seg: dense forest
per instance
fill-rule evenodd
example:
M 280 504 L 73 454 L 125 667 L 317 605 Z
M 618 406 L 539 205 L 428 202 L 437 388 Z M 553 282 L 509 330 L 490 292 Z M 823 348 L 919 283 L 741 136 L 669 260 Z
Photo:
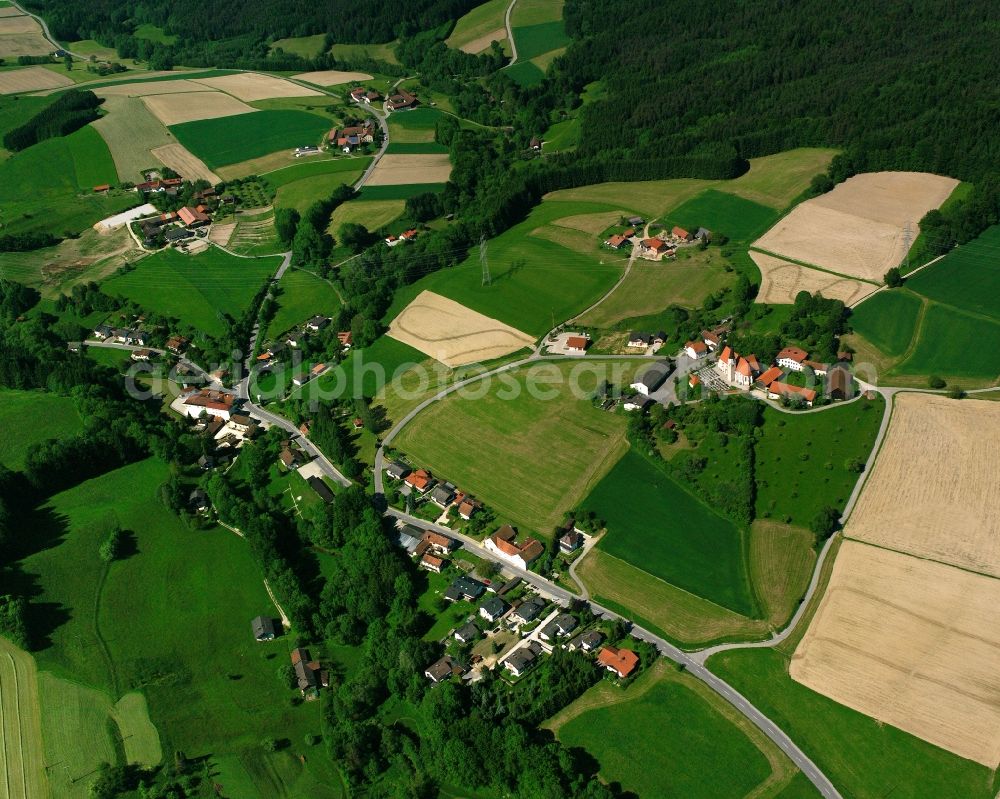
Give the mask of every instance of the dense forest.
M 104 40 L 129 31 L 139 24 L 152 23 L 191 42 L 241 39 L 245 42 L 335 32 L 337 42 L 385 42 L 429 29 L 458 18 L 478 4 L 478 0 L 375 0 L 361 4 L 340 0 L 317 3 L 310 0 L 245 0 L 236 6 L 227 0 L 176 0 L 170 3 L 153 4 L 134 0 L 93 0 L 83 3 L 72 0 L 33 0 L 25 4 L 45 18 L 55 38 L 69 40 L 92 37 Z

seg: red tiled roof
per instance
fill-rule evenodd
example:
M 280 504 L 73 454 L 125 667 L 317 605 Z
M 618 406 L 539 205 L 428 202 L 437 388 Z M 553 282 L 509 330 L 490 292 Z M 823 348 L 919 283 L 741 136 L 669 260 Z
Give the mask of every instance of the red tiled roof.
M 409 474 L 403 481 L 417 489 L 423 489 L 429 484 L 431 477 L 429 473 L 426 470 L 420 469 Z
M 807 352 L 797 347 L 790 346 L 784 348 L 778 353 L 777 360 L 788 359 L 800 363 L 805 360 L 808 356 Z
M 201 211 L 185 206 L 178 211 L 178 216 L 185 225 L 189 225 L 198 222 L 205 222 L 209 221 L 209 217 Z
M 693 350 L 697 353 L 702 353 L 707 350 L 707 346 L 704 342 L 700 341 L 690 341 L 685 344 L 685 349 L 689 348 Z
M 779 367 L 773 366 L 768 369 L 762 374 L 758 378 L 756 382 L 766 387 L 767 387 L 773 382 L 782 376 L 783 372 Z
M 682 228 L 678 226 L 674 226 L 672 229 L 672 235 L 679 238 L 687 238 L 690 236 L 689 232 Z
M 215 410 L 231 410 L 235 398 L 234 395 L 208 389 L 202 389 L 193 392 L 184 400 L 184 404 L 199 407 Z
M 624 649 L 620 649 L 610 646 L 605 646 L 600 652 L 596 661 L 603 667 L 612 669 L 618 673 L 620 677 L 624 678 L 630 675 L 635 669 L 639 662 L 639 658 L 634 651 Z
M 445 562 L 443 558 L 438 557 L 430 553 L 424 553 L 421 559 L 421 563 L 424 565 L 433 567 L 439 569 L 443 566 Z
M 585 349 L 587 344 L 587 339 L 582 336 L 571 336 L 567 338 L 567 347 L 575 349 Z
M 751 377 L 751 371 L 750 366 L 746 359 L 741 357 L 738 362 L 736 366 L 736 371 L 740 374 L 747 377 Z
M 798 395 L 810 403 L 814 401 L 817 393 L 811 389 L 796 386 L 779 381 L 773 381 L 767 389 L 772 393 L 784 396 Z
M 700 377 L 696 374 L 691 374 L 689 378 L 689 385 L 692 387 L 699 385 L 701 382 Z
M 726 362 L 732 358 L 734 354 L 732 349 L 727 345 L 723 349 L 719 357 L 719 362 Z

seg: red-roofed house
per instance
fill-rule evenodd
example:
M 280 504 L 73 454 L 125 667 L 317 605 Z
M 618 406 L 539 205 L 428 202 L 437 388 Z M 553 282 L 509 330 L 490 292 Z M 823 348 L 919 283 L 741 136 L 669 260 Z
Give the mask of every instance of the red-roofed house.
M 206 224 L 210 221 L 209 217 L 202 211 L 188 206 L 184 206 L 178 211 L 178 215 L 182 223 L 188 227 L 194 227 Z
M 707 345 L 701 341 L 690 341 L 685 344 L 685 353 L 691 358 L 697 360 L 701 359 L 707 356 L 709 349 Z
M 797 347 L 791 346 L 783 348 L 779 353 L 776 360 L 778 365 L 794 371 L 802 371 L 802 365 L 808 356 L 807 352 Z
M 337 333 L 338 340 L 343 347 L 348 348 L 352 346 L 353 340 L 352 331 L 343 331 Z
M 388 110 L 393 111 L 407 110 L 414 107 L 418 104 L 418 100 L 416 96 L 404 90 L 400 90 L 397 94 L 390 96 L 387 101 Z
M 640 251 L 646 254 L 655 255 L 661 255 L 667 253 L 671 248 L 669 244 L 658 238 L 650 238 L 640 241 L 639 246 Z
M 432 479 L 431 474 L 427 471 L 423 469 L 419 469 L 410 473 L 404 480 L 405 483 L 420 493 L 425 493 L 431 485 Z
M 193 390 L 185 396 L 182 405 L 184 414 L 192 418 L 197 418 L 204 412 L 209 415 L 219 416 L 228 421 L 233 410 L 235 395 L 210 389 Z
M 619 678 L 625 679 L 634 672 L 639 663 L 639 656 L 634 652 L 627 649 L 620 649 L 610 646 L 606 646 L 598 653 L 597 663 L 609 671 L 617 674 Z
M 101 184 L 92 188 L 95 193 L 105 193 L 109 191 L 111 187 L 110 184 Z
M 792 385 L 779 381 L 775 380 L 768 386 L 767 393 L 767 397 L 773 399 L 786 398 L 792 401 L 799 397 L 807 406 L 811 408 L 816 397 L 816 392 L 811 389 Z
M 678 226 L 673 226 L 671 233 L 672 236 L 683 241 L 691 241 L 693 238 L 692 234 L 688 231 Z
M 439 557 L 431 554 L 429 552 L 425 552 L 420 561 L 420 566 L 430 571 L 437 573 L 441 572 L 446 562 L 445 559 Z
M 720 357 L 716 364 L 716 368 L 730 385 L 740 388 L 749 389 L 760 370 L 758 361 L 755 355 L 742 356 L 727 345 L 723 347 Z
M 628 236 L 615 234 L 611 236 L 609 239 L 604 242 L 604 245 L 612 249 L 617 250 L 629 242 Z
M 584 353 L 589 342 L 587 337 L 579 335 L 568 336 L 566 340 L 566 349 L 571 352 Z
M 520 545 L 516 543 L 517 533 L 510 525 L 505 525 L 484 541 L 484 547 L 490 551 L 516 566 L 525 569 L 543 553 L 544 549 L 541 543 L 532 538 L 526 539 L 524 543 Z

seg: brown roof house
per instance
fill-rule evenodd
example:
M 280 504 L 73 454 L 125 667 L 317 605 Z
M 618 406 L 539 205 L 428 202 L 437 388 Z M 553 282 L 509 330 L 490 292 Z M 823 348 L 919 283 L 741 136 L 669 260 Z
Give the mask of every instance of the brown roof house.
M 291 661 L 295 674 L 298 687 L 303 695 L 308 699 L 316 698 L 319 687 L 329 687 L 330 681 L 328 670 L 322 669 L 319 662 L 310 658 L 308 650 L 303 648 L 296 648 L 291 653 Z

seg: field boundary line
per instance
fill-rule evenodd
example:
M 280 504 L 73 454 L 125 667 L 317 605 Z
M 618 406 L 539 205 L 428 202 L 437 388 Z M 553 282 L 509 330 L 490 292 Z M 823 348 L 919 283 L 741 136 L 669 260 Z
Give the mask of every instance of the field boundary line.
M 791 264 L 821 272 L 845 279 L 861 282 L 880 287 L 884 286 L 870 279 L 845 274 L 813 264 L 788 257 L 772 251 L 764 249 L 754 245 L 748 246 L 748 251 L 755 251 L 773 257 Z

